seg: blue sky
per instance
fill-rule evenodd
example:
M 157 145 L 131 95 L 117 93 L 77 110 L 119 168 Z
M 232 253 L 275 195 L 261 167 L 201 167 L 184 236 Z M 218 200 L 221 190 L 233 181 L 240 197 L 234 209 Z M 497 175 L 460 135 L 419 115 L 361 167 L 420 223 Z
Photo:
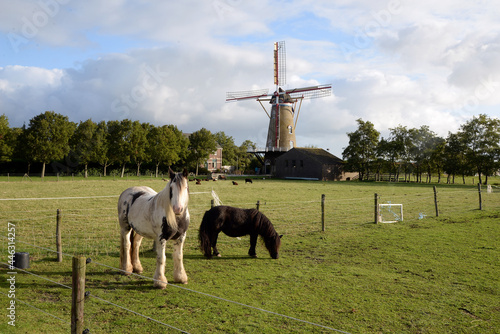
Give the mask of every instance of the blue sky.
M 196 131 L 204 127 L 213 132 L 223 131 L 234 138 L 237 146 L 249 138 L 259 146 L 265 146 L 268 118 L 256 101 L 225 103 L 225 91 L 272 88 L 272 58 L 273 42 L 285 40 L 287 53 L 287 88 L 333 83 L 333 93 L 331 97 L 304 102 L 297 129 L 297 145 L 326 148 L 339 157 L 349 141 L 346 133 L 356 130 L 356 118 L 372 122 L 385 137 L 391 128 L 401 125 L 411 128 L 428 125 L 432 131 L 443 137 L 474 116 L 481 113 L 500 118 L 500 8 L 494 1 L 443 0 L 439 2 L 425 0 L 414 2 L 407 0 L 372 1 L 368 0 L 265 1 L 221 0 L 171 2 L 167 1 L 142 2 L 122 0 L 111 1 L 39 0 L 0 0 L 0 112 L 7 115 L 11 126 L 21 126 L 37 114 L 50 110 L 66 115 L 75 123 L 91 118 L 95 121 L 127 118 L 160 125 L 173 124 L 185 132 Z

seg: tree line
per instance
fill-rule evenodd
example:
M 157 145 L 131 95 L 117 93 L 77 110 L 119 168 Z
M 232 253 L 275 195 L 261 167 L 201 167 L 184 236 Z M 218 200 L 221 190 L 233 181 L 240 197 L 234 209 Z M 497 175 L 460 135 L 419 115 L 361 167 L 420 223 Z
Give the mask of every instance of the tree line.
M 107 168 L 112 165 L 119 166 L 123 177 L 127 166 L 134 165 L 138 176 L 144 163 L 154 167 L 157 178 L 160 168 L 172 166 L 187 167 L 198 174 L 198 168 L 216 151 L 218 146 L 223 147 L 223 165 L 238 165 L 242 168 L 249 168 L 257 162 L 247 153 L 248 149 L 257 147 L 249 139 L 238 146 L 234 144 L 234 139 L 223 132 L 212 133 L 204 128 L 188 135 L 184 134 L 174 125 L 157 126 L 127 119 L 120 121 L 103 121 L 96 123 L 90 119 L 76 123 L 69 121 L 68 117 L 51 111 L 47 111 L 32 118 L 27 126 L 12 129 L 5 114 L 0 116 L 0 165 L 15 161 L 21 161 L 27 164 L 25 173 L 29 175 L 33 162 L 42 164 L 41 177 L 45 176 L 46 167 L 49 163 L 55 173 L 65 173 L 83 168 L 84 174 L 87 178 L 89 164 L 102 166 L 102 175 L 107 176 Z
M 455 176 L 461 176 L 465 184 L 465 176 L 472 175 L 478 175 L 480 184 L 485 176 L 484 184 L 488 183 L 488 177 L 500 171 L 500 120 L 482 114 L 462 124 L 456 133 L 449 133 L 446 138 L 439 137 L 425 125 L 418 128 L 408 128 L 402 125 L 390 129 L 390 134 L 388 138 L 380 138 L 380 132 L 375 129 L 373 123 L 357 119 L 358 127 L 356 131 L 348 133 L 349 143 L 343 150 L 343 157 L 346 162 L 345 168 L 350 171 L 359 172 L 359 180 L 377 179 L 382 174 L 389 174 L 389 178 L 394 177 L 397 181 L 404 173 L 404 180 L 408 181 L 411 174 L 416 175 L 416 182 L 423 182 L 422 175 L 426 175 L 426 182 L 431 182 L 432 175 L 436 175 L 441 183 L 441 176 L 446 173 L 448 183 L 455 183 Z

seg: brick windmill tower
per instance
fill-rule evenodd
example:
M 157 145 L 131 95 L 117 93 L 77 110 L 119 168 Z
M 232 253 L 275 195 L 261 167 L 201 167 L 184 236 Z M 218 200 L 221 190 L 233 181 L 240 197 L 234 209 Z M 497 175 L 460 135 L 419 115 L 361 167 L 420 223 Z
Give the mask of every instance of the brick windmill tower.
M 283 89 L 282 86 L 286 84 L 286 58 L 285 41 L 274 43 L 274 79 L 275 89 L 273 93 L 269 94 L 269 89 L 254 90 L 250 91 L 226 92 L 226 102 L 233 102 L 243 100 L 254 99 L 259 102 L 262 107 L 269 118 L 269 124 L 265 151 L 253 152 L 265 166 L 267 164 L 272 166 L 276 157 L 285 152 L 297 146 L 296 139 L 296 130 L 298 118 L 303 99 L 308 99 L 324 97 L 331 95 L 331 85 L 325 85 L 288 89 Z M 268 102 L 272 105 L 269 113 L 262 102 Z M 296 108 L 299 101 L 298 109 Z

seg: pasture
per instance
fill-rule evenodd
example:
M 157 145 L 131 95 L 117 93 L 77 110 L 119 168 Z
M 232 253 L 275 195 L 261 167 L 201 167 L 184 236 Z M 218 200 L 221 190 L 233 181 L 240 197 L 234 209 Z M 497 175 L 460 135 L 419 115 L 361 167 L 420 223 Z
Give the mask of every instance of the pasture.
M 2 312 L 0 333 L 68 333 L 70 326 L 71 290 L 64 286 L 71 286 L 71 260 L 73 255 L 84 255 L 92 260 L 86 268 L 86 290 L 90 293 L 85 302 L 85 327 L 92 333 L 153 333 L 158 332 L 223 333 L 327 333 L 339 331 L 353 333 L 494 333 L 500 329 L 499 277 L 500 193 L 498 178 L 489 181 L 497 184 L 492 193 L 482 192 L 483 210 L 479 211 L 477 185 L 365 183 L 264 180 L 255 179 L 253 183 L 233 186 L 231 181 L 204 182 L 200 185 L 190 182 L 190 204 L 191 222 L 184 248 L 184 263 L 189 281 L 187 285 L 169 284 L 165 290 L 154 289 L 152 282 L 156 259 L 151 240 L 143 240 L 141 255 L 144 277 L 119 275 L 118 271 L 120 246 L 116 204 L 119 194 L 132 185 L 147 185 L 159 192 L 166 184 L 159 179 L 129 177 L 125 179 L 51 179 L 27 181 L 20 178 L 0 179 L 1 263 L 8 262 L 7 226 L 15 226 L 15 252 L 30 252 L 30 274 L 20 271 L 15 275 L 16 327 L 8 326 L 9 285 L 6 265 L 1 265 L 0 302 Z M 271 221 L 279 234 L 283 234 L 279 260 L 272 259 L 262 243 L 257 244 L 257 258 L 248 257 L 249 237 L 230 238 L 221 233 L 217 242 L 222 258 L 205 259 L 198 247 L 198 228 L 205 211 L 209 208 L 213 189 L 224 204 L 244 208 L 252 208 L 259 201 L 261 210 Z M 393 224 L 374 224 L 374 193 L 380 195 L 380 203 L 404 204 L 404 221 Z M 56 262 L 55 233 L 57 208 L 62 212 L 62 237 L 63 263 Z M 166 278 L 172 283 L 172 242 L 167 242 Z M 325 194 L 325 231 L 321 231 L 321 194 Z M 438 187 L 439 217 L 435 217 L 433 185 Z

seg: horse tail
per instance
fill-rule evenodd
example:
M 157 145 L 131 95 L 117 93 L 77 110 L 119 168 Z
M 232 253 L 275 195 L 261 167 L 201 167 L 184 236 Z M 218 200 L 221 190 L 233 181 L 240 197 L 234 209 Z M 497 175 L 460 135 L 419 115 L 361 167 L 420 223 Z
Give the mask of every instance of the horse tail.
M 211 249 L 210 230 L 210 216 L 209 211 L 206 211 L 203 217 L 202 222 L 199 229 L 199 244 L 201 252 L 203 253 L 205 257 L 210 258 L 212 257 Z

